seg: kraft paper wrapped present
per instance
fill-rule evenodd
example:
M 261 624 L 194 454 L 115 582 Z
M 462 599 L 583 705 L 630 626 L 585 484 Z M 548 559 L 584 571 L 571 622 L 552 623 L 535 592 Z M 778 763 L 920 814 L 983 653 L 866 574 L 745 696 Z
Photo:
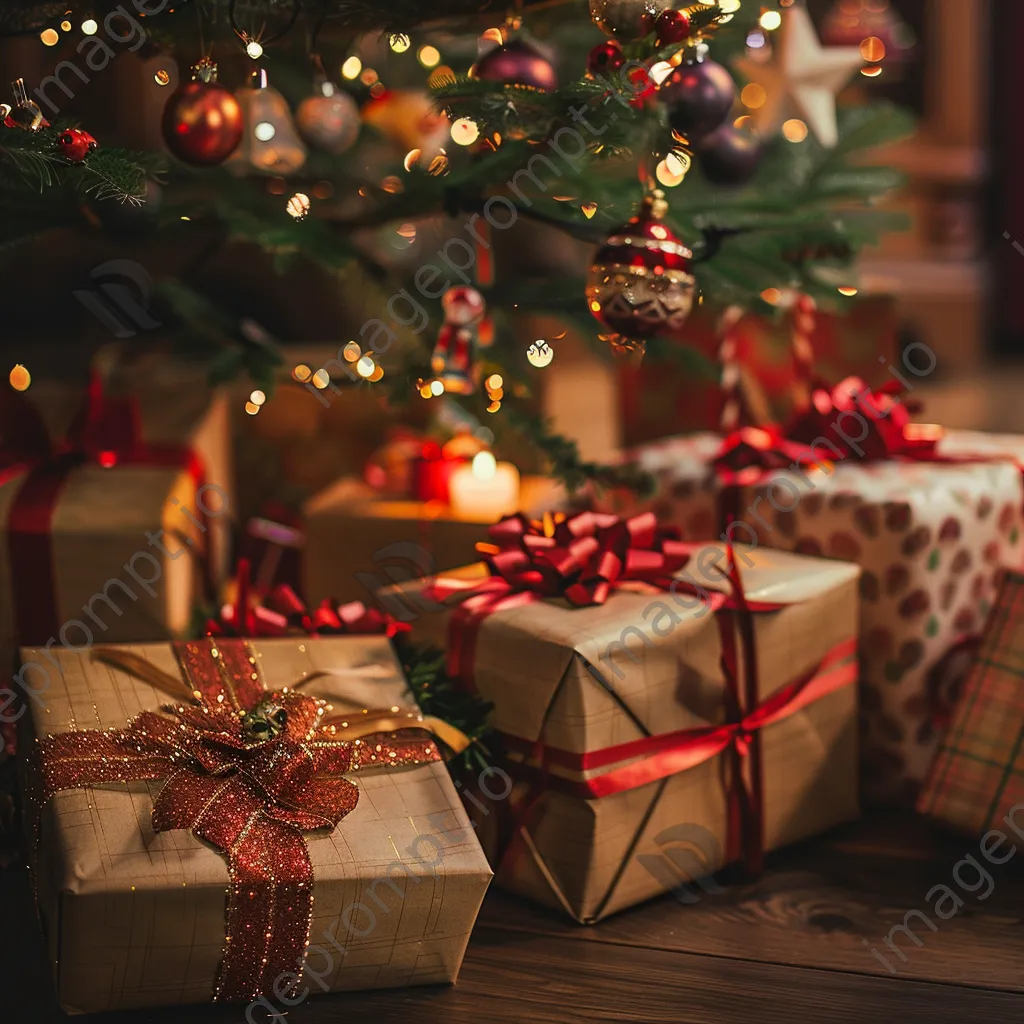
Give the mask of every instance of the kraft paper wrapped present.
M 309 994 L 454 981 L 491 873 L 439 754 L 431 720 L 422 720 L 388 641 L 383 637 L 294 638 L 247 640 L 219 637 L 200 641 L 96 648 L 91 654 L 59 651 L 46 709 L 30 706 L 26 805 L 32 833 L 34 878 L 59 1001 L 70 1013 L 205 1002 L 262 1000 L 256 1016 L 286 1012 Z M 24 649 L 23 658 L 45 664 L 42 650 Z
M 756 872 L 763 854 L 858 816 L 856 690 L 857 566 L 766 550 L 749 551 L 750 567 L 736 550 L 737 577 L 731 585 L 713 565 L 728 566 L 724 545 L 678 545 L 660 534 L 649 515 L 630 522 L 586 513 L 558 521 L 553 533 L 510 519 L 490 531 L 495 553 L 486 563 L 395 588 L 423 612 L 413 623 L 413 637 L 447 646 L 450 672 L 494 705 L 492 720 L 513 760 L 509 770 L 528 791 L 510 811 L 511 842 L 492 850 L 499 884 L 589 924 L 740 860 Z
M 1024 829 L 1024 575 L 1012 571 L 1006 575 L 970 673 L 953 714 L 950 727 L 930 771 L 918 803 L 917 810 L 956 831 L 977 837 L 1006 823 L 1021 837 Z
M 309 500 L 304 507 L 306 546 L 303 562 L 304 593 L 313 604 L 329 598 L 341 601 L 364 600 L 400 579 L 409 579 L 456 567 L 476 560 L 475 544 L 485 539 L 489 522 L 459 519 L 445 503 L 383 498 L 378 492 L 354 477 L 345 477 Z M 525 476 L 521 481 L 521 507 L 531 513 L 560 506 L 566 497 L 558 484 L 547 478 Z
M 18 642 L 81 647 L 91 642 L 157 640 L 186 630 L 194 599 L 219 575 L 228 553 L 231 504 L 228 420 L 225 396 L 189 392 L 179 401 L 166 400 L 150 404 L 104 395 L 94 380 L 84 400 L 65 389 L 41 390 L 33 399 L 8 390 L 0 400 L 0 657 L 13 672 Z
M 749 469 L 725 476 L 713 464 L 723 449 L 723 438 L 709 433 L 669 439 L 635 450 L 630 457 L 657 478 L 658 492 L 649 504 L 619 494 L 602 506 L 626 515 L 653 508 L 660 520 L 678 526 L 686 538 L 720 536 L 729 517 L 739 520 L 730 529 L 731 538 L 775 548 L 853 561 L 861 568 L 861 701 L 864 798 L 872 803 L 910 805 L 916 799 L 970 664 L 970 654 L 994 600 L 1001 570 L 1020 566 L 1024 557 L 1024 489 L 1019 459 L 1024 460 L 1024 438 L 949 431 L 935 445 L 933 460 L 860 458 L 854 453 L 820 469 L 759 469 L 757 457 Z M 800 456 L 770 450 L 787 466 Z M 818 460 L 833 457 L 828 447 L 819 446 Z

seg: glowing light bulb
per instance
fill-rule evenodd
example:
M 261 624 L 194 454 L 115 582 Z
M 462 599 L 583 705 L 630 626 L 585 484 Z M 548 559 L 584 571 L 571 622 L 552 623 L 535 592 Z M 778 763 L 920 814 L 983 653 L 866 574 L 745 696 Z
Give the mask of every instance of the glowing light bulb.
M 351 80 L 357 79 L 362 69 L 362 63 L 359 57 L 353 55 L 346 59 L 341 68 L 341 72 L 344 78 Z
M 31 375 L 25 366 L 21 364 L 16 364 L 11 370 L 9 376 L 9 382 L 11 387 L 17 391 L 23 391 L 27 390 L 31 383 Z
M 429 68 L 435 67 L 440 62 L 441 56 L 438 50 L 434 46 L 428 45 L 424 45 L 418 52 L 417 57 L 422 66 Z
M 253 60 L 259 59 L 263 55 L 264 50 L 261 44 L 255 40 L 250 40 L 246 46 L 246 54 Z
M 475 121 L 469 118 L 460 118 L 451 124 L 451 135 L 452 139 L 457 145 L 468 146 L 476 142 L 479 137 L 479 129 Z

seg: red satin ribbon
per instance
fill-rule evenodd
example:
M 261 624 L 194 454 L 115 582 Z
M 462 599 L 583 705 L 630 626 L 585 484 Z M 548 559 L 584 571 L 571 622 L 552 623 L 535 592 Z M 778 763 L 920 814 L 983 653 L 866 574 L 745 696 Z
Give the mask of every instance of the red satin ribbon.
M 189 473 L 199 488 L 205 479 L 202 463 L 194 452 L 183 446 L 148 444 L 141 441 L 138 406 L 134 400 L 106 397 L 99 377 L 93 374 L 82 406 L 61 443 L 53 444 L 36 407 L 23 395 L 10 389 L 0 393 L 0 483 L 24 473 L 24 478 L 11 506 L 7 527 L 12 578 L 16 581 L 15 606 L 17 630 L 22 643 L 44 644 L 61 626 L 57 604 L 55 563 L 52 542 L 53 517 L 61 493 L 74 469 L 91 463 L 108 469 L 120 465 L 179 468 Z
M 479 545 L 492 575 L 478 581 L 440 577 L 426 591 L 433 600 L 460 599 L 448 625 L 448 672 L 474 690 L 473 669 L 480 625 L 489 615 L 546 599 L 561 598 L 578 607 L 602 604 L 622 584 L 643 583 L 663 591 L 676 584 L 691 555 L 706 545 L 681 543 L 676 532 L 659 527 L 652 512 L 623 521 L 613 515 L 588 513 L 533 522 L 520 515 L 507 518 L 489 530 L 493 545 Z M 635 755 L 646 758 L 583 784 L 582 796 L 602 796 L 674 774 L 726 750 L 733 751 L 732 782 L 727 791 L 731 859 L 743 859 L 750 871 L 759 871 L 763 857 L 763 787 L 760 730 L 769 720 L 766 716 L 802 706 L 797 700 L 817 673 L 782 691 L 782 706 L 770 702 L 757 709 L 758 672 L 753 613 L 780 610 L 782 603 L 748 601 L 729 546 L 728 594 L 713 593 L 710 598 L 721 636 L 727 725 L 706 735 L 674 736 L 662 750 L 660 736 L 638 741 Z M 541 738 L 533 744 L 532 757 L 540 763 L 542 776 L 547 774 L 547 749 Z M 843 686 L 856 677 L 855 665 L 834 678 Z M 807 701 L 821 695 L 814 686 Z
M 251 637 L 275 637 L 298 634 L 315 635 L 385 635 L 390 638 L 412 629 L 411 624 L 398 621 L 388 614 L 357 601 L 341 604 L 324 599 L 318 607 L 311 611 L 293 588 L 286 584 L 276 586 L 265 597 L 256 592 L 251 585 L 251 569 L 248 559 L 240 559 L 236 570 L 234 603 L 222 606 L 218 619 L 207 620 L 206 634 Z
M 746 758 L 750 753 L 750 739 L 763 728 L 788 718 L 810 704 L 857 680 L 856 641 L 851 639 L 839 643 L 828 652 L 819 663 L 798 679 L 779 690 L 740 719 L 717 726 L 700 727 L 641 738 L 599 750 L 579 753 L 546 746 L 544 756 L 548 766 L 560 766 L 574 772 L 593 772 L 612 766 L 611 770 L 578 781 L 550 775 L 552 785 L 588 799 L 597 799 L 637 788 L 698 766 L 733 746 Z M 532 756 L 536 747 L 532 742 L 509 734 L 503 734 L 503 740 L 508 749 L 525 756 Z
M 358 788 L 340 775 L 361 768 L 417 764 L 440 760 L 437 744 L 410 731 L 380 734 L 357 741 L 338 741 L 321 721 L 327 702 L 292 690 L 272 694 L 264 690 L 254 653 L 242 640 L 221 639 L 174 644 L 185 680 L 198 696 L 198 707 L 176 707 L 171 718 L 147 710 L 121 730 L 68 732 L 40 740 L 39 757 L 44 801 L 60 790 L 116 782 L 166 779 L 153 806 L 152 819 L 155 832 L 185 829 L 214 846 L 228 861 L 232 884 L 227 901 L 225 951 L 214 996 L 215 1001 L 246 1001 L 278 990 L 281 977 L 299 972 L 308 941 L 313 899 L 313 870 L 303 832 L 334 827 L 358 804 Z M 248 711 L 268 698 L 287 714 L 284 732 L 260 743 L 245 734 L 239 710 Z M 380 743 L 389 749 L 386 761 L 376 754 Z

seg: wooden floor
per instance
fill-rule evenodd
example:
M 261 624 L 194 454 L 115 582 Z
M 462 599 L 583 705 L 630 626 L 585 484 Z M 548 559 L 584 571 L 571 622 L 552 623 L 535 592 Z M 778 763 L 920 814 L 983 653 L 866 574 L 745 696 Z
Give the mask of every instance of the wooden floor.
M 456 987 L 312 997 L 288 1012 L 287 1024 L 325 1024 L 329 1021 L 401 1022 L 407 1024 L 563 1024 L 607 1021 L 676 1024 L 731 1024 L 735 1022 L 923 1022 L 929 1024 L 1024 1022 L 1024 853 L 992 871 L 991 893 L 981 901 L 953 881 L 954 866 L 968 853 L 979 861 L 977 841 L 938 835 L 916 819 L 895 816 L 872 819 L 774 856 L 759 883 L 733 886 L 687 907 L 670 896 L 614 917 L 596 927 L 582 928 L 492 889 Z M 0 1003 L 3 1024 L 46 1024 L 65 1019 L 54 1003 L 31 913 L 27 882 L 21 869 L 0 873 L 0 962 L 8 987 Z M 945 922 L 930 914 L 938 931 L 917 922 L 922 948 L 901 937 L 908 961 L 898 960 L 881 941 L 914 908 L 930 910 L 924 895 L 936 884 L 947 884 L 966 902 Z M 243 1008 L 206 1006 L 94 1016 L 89 1023 L 242 1024 Z M 900 971 L 895 977 L 871 954 L 869 947 L 880 948 Z M 965 865 L 960 872 L 965 886 L 974 886 L 977 875 Z

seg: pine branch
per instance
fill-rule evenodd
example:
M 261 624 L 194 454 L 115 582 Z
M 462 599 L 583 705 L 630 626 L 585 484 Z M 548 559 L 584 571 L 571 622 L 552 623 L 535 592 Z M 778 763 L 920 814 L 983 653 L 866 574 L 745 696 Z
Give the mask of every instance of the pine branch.
M 154 177 L 163 171 L 164 159 L 156 155 L 135 154 L 118 148 L 99 148 L 80 163 L 69 163 L 59 151 L 57 140 L 62 131 L 72 124 L 61 122 L 51 127 L 32 132 L 16 128 L 0 128 L 0 181 L 7 196 L 19 191 L 39 193 L 47 189 L 65 189 L 73 193 L 91 194 L 95 199 L 113 199 L 139 206 L 145 201 L 147 177 Z
M 446 654 L 434 647 L 419 647 L 400 635 L 393 641 L 411 690 L 421 710 L 459 729 L 471 740 L 471 744 L 450 767 L 461 766 L 475 774 L 488 767 L 493 760 L 496 737 L 488 722 L 493 705 L 466 691 L 446 672 Z

